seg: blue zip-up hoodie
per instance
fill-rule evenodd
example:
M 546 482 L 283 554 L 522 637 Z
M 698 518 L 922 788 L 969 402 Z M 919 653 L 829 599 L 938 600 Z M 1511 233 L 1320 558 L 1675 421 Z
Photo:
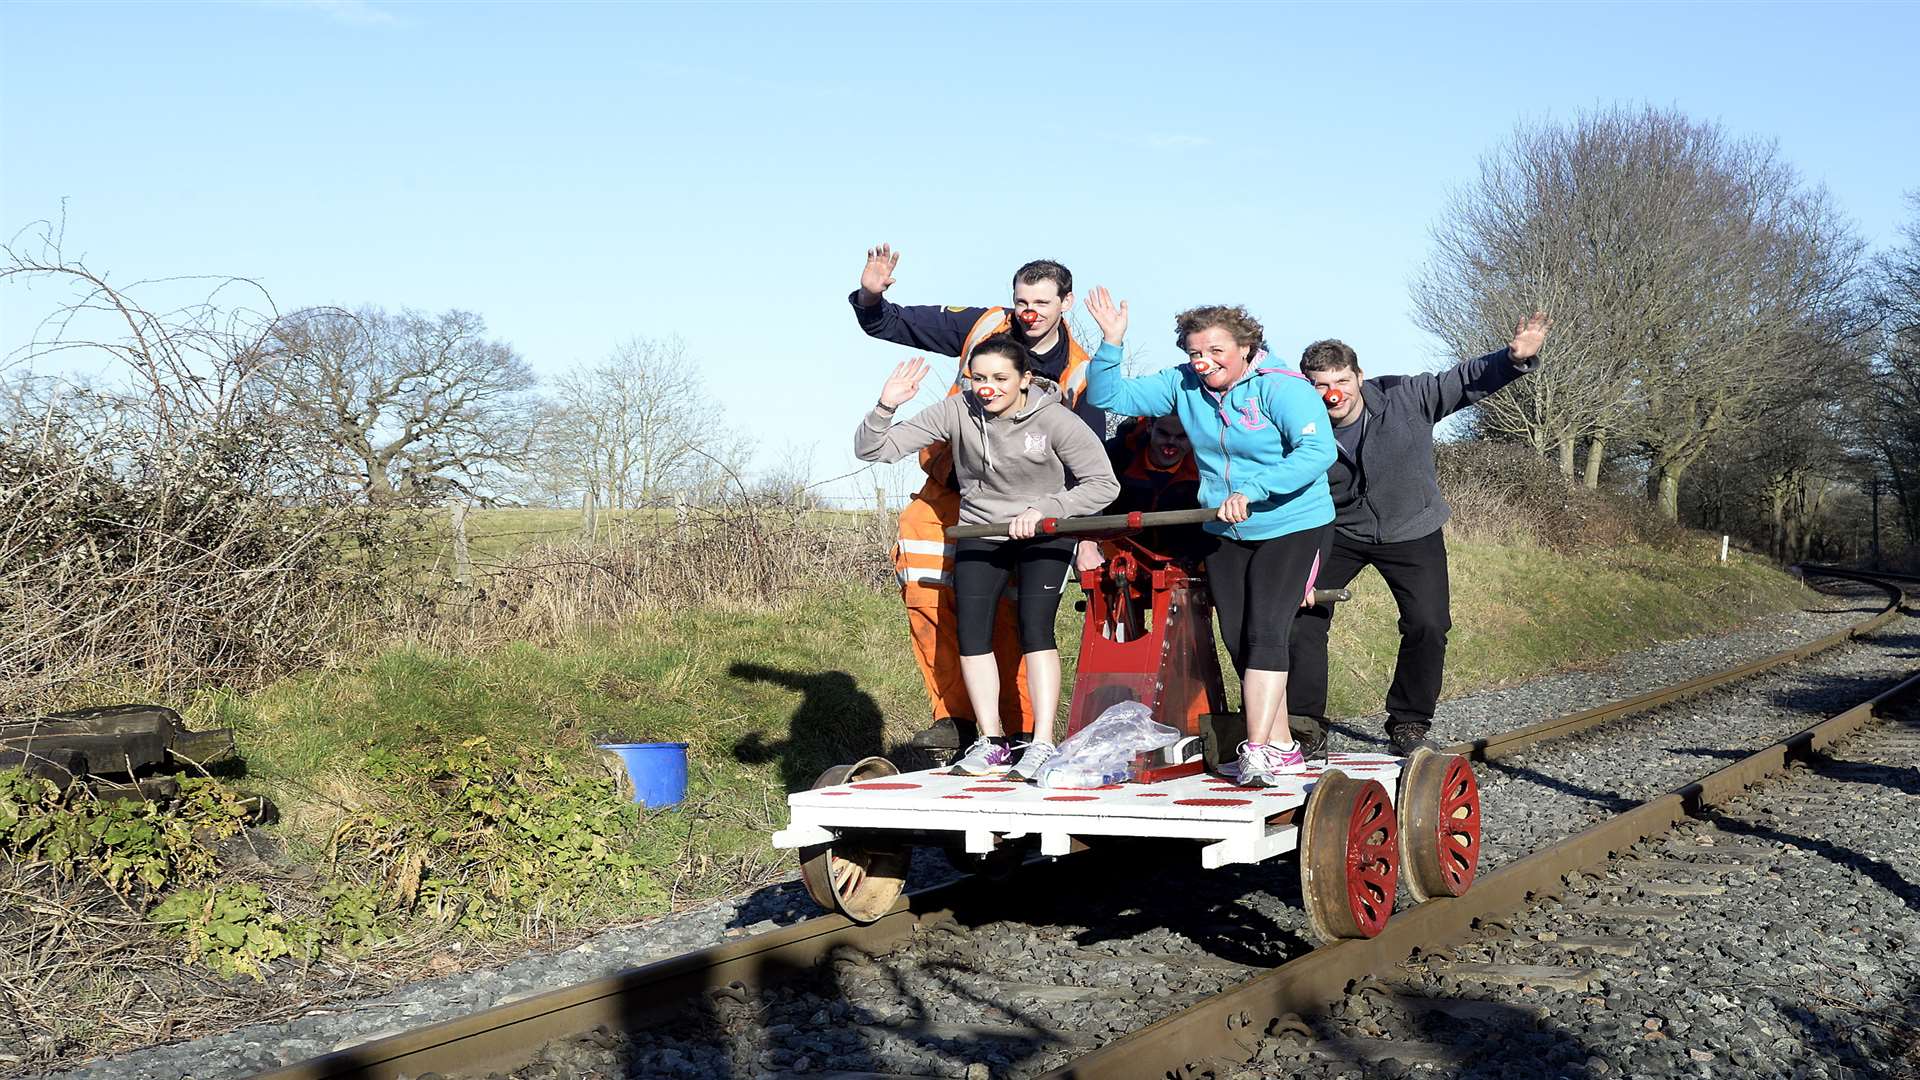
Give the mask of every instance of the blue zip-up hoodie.
M 1091 359 L 1087 396 L 1094 406 L 1113 412 L 1143 416 L 1178 415 L 1190 439 L 1200 472 L 1201 504 L 1215 507 L 1236 491 L 1248 497 L 1250 517 L 1236 526 L 1216 521 L 1205 524 L 1207 531 L 1246 540 L 1262 540 L 1327 524 L 1335 518 L 1326 475 L 1336 456 L 1336 445 L 1323 400 L 1308 381 L 1282 369 L 1254 369 L 1220 395 L 1207 388 L 1188 364 L 1134 379 L 1121 375 L 1122 349 L 1104 342 Z

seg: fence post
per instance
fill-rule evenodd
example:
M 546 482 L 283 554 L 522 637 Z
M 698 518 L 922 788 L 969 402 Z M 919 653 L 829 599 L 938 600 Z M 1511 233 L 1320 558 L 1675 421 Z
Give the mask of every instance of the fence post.
M 687 494 L 676 490 L 674 497 L 676 539 L 684 542 L 686 535 L 689 513 Z
M 888 509 L 888 499 L 885 487 L 877 484 L 874 489 L 875 507 L 876 513 L 884 516 Z
M 591 544 L 595 537 L 597 527 L 595 494 L 590 488 L 583 497 L 582 512 L 581 537 L 583 542 Z
M 453 556 L 455 565 L 454 584 L 460 588 L 467 588 L 472 582 L 472 569 L 467 528 L 468 506 L 463 502 L 458 502 L 453 505 L 451 526 L 452 534 Z
M 1728 561 L 1729 551 L 1729 535 L 1723 534 L 1719 555 L 1719 562 L 1723 564 Z

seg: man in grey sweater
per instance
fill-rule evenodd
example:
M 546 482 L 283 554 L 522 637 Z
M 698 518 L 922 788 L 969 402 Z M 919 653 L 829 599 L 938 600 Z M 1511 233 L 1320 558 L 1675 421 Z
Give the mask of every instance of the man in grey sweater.
M 1375 566 L 1393 595 L 1399 611 L 1400 650 L 1386 698 L 1388 736 L 1395 752 L 1404 755 L 1425 742 L 1441 687 L 1450 617 L 1450 594 L 1443 526 L 1451 513 L 1437 485 L 1432 430 L 1441 419 L 1486 397 L 1533 370 L 1550 321 L 1539 311 L 1518 327 L 1508 347 L 1437 373 L 1365 379 L 1353 349 L 1338 340 L 1317 341 L 1303 352 L 1301 370 L 1327 400 L 1339 454 L 1328 475 L 1336 513 L 1331 551 L 1324 552 L 1316 583 L 1322 590 L 1344 588 L 1365 566 Z M 1332 607 L 1316 605 L 1304 608 L 1294 620 L 1290 641 L 1288 706 L 1291 722 L 1313 757 L 1325 750 L 1328 647 Z

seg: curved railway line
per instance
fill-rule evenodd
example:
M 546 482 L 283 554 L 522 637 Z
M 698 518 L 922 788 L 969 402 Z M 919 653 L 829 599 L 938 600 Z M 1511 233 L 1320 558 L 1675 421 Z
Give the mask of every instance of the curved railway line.
M 1021 870 L 1022 913 L 1011 915 L 1000 884 L 977 876 L 909 895 L 889 913 L 864 926 L 832 914 L 259 1074 L 257 1080 L 423 1080 L 429 1077 L 808 1076 L 861 1080 L 918 1076 L 1227 1077 L 1266 1040 L 1310 1032 L 1302 1017 L 1320 1015 L 1374 975 L 1472 938 L 1476 929 L 1563 893 L 1568 875 L 1599 871 L 1613 857 L 1878 721 L 1913 719 L 1920 674 L 1684 784 L 1672 786 L 1570 836 L 1482 872 L 1469 893 L 1403 906 L 1376 937 L 1314 947 L 1284 927 L 1250 930 L 1241 912 L 1209 926 L 1207 913 L 1242 888 L 1230 874 L 1179 881 L 1179 895 L 1128 899 L 1108 880 L 1132 878 L 1135 891 L 1160 891 L 1175 874 L 1140 873 L 1140 847 L 1126 843 Z M 1902 613 L 1903 590 L 1886 580 L 1829 567 L 1807 567 L 1808 574 L 1862 582 L 1887 594 L 1886 607 L 1851 627 L 1782 653 L 1613 703 L 1457 744 L 1448 751 L 1491 763 L 1773 671 L 1886 626 Z M 1183 929 L 1233 947 L 1194 950 L 1141 929 L 1183 915 Z M 865 1046 L 890 1046 L 900 1052 L 875 1058 L 869 1071 L 821 1070 Z M 965 1020 L 940 1021 L 933 1002 L 969 1002 Z

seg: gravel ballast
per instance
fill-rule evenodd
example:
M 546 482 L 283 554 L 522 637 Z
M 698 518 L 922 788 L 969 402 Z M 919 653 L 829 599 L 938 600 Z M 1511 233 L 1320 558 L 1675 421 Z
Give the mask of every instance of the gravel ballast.
M 1014 880 L 1030 911 L 957 934 L 932 934 L 890 957 L 831 965 L 818 985 L 783 987 L 707 1002 L 702 1016 L 670 1037 L 604 1035 L 549 1049 L 550 1061 L 523 1075 L 740 1076 L 836 1069 L 966 1077 L 1030 1075 L 1115 1034 L 1138 1026 L 1309 948 L 1291 863 L 1203 874 L 1194 859 L 1190 875 L 1159 874 L 1159 893 L 1139 896 L 1137 871 L 1104 880 L 1101 866 Z M 1915 662 L 1910 618 L 1877 636 L 1724 691 L 1480 768 L 1488 837 L 1484 864 L 1492 866 L 1584 826 L 1628 799 L 1636 801 L 1708 770 L 1731 748 L 1754 748 L 1845 706 Z M 108 1080 L 132 1077 L 208 1079 L 241 1076 L 814 915 L 800 886 L 789 881 L 756 894 L 596 936 L 573 949 L 421 983 L 367 1002 L 94 1063 L 63 1075 Z M 1618 659 L 1601 670 L 1566 674 L 1445 703 L 1434 732 L 1443 739 L 1509 729 L 1792 647 L 1856 621 L 1880 605 L 1863 593 L 1732 636 L 1675 643 Z M 936 857 L 916 865 L 917 885 L 952 872 Z M 1371 737 L 1372 722 L 1360 721 L 1340 740 L 1353 749 Z

